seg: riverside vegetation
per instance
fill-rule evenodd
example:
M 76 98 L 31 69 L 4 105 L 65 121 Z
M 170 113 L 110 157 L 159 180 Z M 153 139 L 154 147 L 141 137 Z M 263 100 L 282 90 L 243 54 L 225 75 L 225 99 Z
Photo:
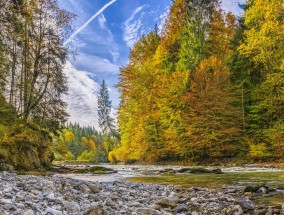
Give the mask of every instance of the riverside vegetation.
M 62 44 L 70 29 L 70 22 L 76 17 L 67 11 L 60 9 L 56 0 L 0 0 L 0 170 L 39 171 L 53 169 L 52 161 L 108 162 L 115 163 L 122 161 L 128 163 L 137 161 L 149 163 L 166 162 L 185 162 L 212 163 L 260 161 L 281 162 L 284 158 L 284 12 L 282 0 L 248 0 L 245 5 L 240 5 L 244 10 L 244 15 L 237 17 L 222 10 L 218 0 L 177 0 L 173 1 L 169 14 L 160 32 L 157 27 L 138 41 L 130 52 L 129 63 L 120 69 L 120 80 L 117 86 L 121 94 L 121 102 L 118 113 L 118 129 L 110 115 L 111 105 L 106 84 L 102 83 L 98 95 L 98 112 L 100 132 L 92 127 L 82 127 L 76 123 L 68 123 L 68 114 L 62 96 L 68 92 L 67 78 L 63 72 L 64 63 L 71 50 Z M 219 190 L 198 187 L 186 188 L 181 187 L 116 181 L 95 183 L 53 176 L 22 176 L 12 173 L 2 172 L 0 176 L 0 214 L 109 214 L 190 214 L 284 214 L 284 206 L 256 206 L 249 198 L 255 192 L 279 192 L 283 197 L 282 188 L 270 188 L 264 185 L 247 188 L 248 193 L 229 187 Z M 106 173 L 115 174 L 111 169 L 96 169 L 89 167 L 76 172 L 98 174 Z M 204 170 L 203 174 L 209 174 L 213 171 Z
M 121 102 L 118 119 L 121 137 L 121 147 L 113 152 L 121 160 L 141 160 L 154 162 L 168 160 L 182 160 L 199 161 L 200 163 L 232 159 L 239 160 L 283 160 L 284 134 L 284 64 L 283 15 L 284 9 L 282 0 L 249 0 L 246 4 L 241 6 L 244 10 L 244 14 L 237 18 L 231 13 L 227 13 L 220 8 L 218 1 L 212 0 L 175 0 L 171 8 L 169 15 L 160 33 L 156 29 L 140 39 L 131 51 L 128 65 L 124 66 L 120 72 L 120 81 L 118 85 L 121 92 Z
M 82 128 L 77 123 L 66 125 L 68 114 L 61 96 L 67 92 L 67 83 L 62 68 L 70 50 L 62 45 L 74 15 L 60 9 L 55 0 L 39 1 L 1 1 L 0 23 L 1 27 L 0 42 L 1 107 L 0 112 L 1 121 L 0 134 L 0 158 L 5 168 L 16 168 L 33 169 L 48 165 L 53 159 L 54 152 L 56 160 L 71 160 L 101 162 L 134 161 L 153 162 L 166 161 L 207 162 L 224 160 L 245 161 L 283 161 L 284 132 L 283 125 L 284 108 L 283 89 L 283 9 L 281 0 L 265 1 L 251 0 L 242 6 L 245 14 L 237 19 L 232 13 L 225 13 L 217 0 L 203 0 L 199 1 L 183 0 L 174 0 L 167 19 L 161 31 L 157 29 L 142 37 L 130 51 L 130 63 L 121 69 L 119 87 L 121 94 L 121 103 L 118 114 L 118 133 L 110 116 L 111 105 L 106 84 L 102 83 L 98 96 L 98 113 L 101 133 L 90 127 Z

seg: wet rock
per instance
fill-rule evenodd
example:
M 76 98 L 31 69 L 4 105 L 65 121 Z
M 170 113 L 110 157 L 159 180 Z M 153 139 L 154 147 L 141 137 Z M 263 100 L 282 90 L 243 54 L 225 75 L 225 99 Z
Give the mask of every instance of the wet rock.
M 250 193 L 255 192 L 260 188 L 258 187 L 250 186 L 246 186 L 244 190 L 244 193 L 249 193 L 252 192 Z
M 269 193 L 269 190 L 265 187 L 261 187 L 255 192 L 258 193 L 265 194 Z
M 260 192 L 264 191 L 262 190 L 267 190 L 268 192 L 269 187 L 267 187 L 267 186 L 263 184 L 258 184 L 260 185 L 253 186 L 249 186 L 245 187 L 244 192 L 244 193 L 249 192 L 254 193 L 259 191 Z

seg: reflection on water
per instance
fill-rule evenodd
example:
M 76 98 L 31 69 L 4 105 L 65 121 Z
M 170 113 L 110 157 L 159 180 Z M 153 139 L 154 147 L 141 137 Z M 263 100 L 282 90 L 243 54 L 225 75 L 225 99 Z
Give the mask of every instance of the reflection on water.
M 228 172 L 224 174 L 172 174 L 159 176 L 149 177 L 151 176 L 143 177 L 134 177 L 126 179 L 135 182 L 155 183 L 166 184 L 172 184 L 179 185 L 183 187 L 203 187 L 216 188 L 220 189 L 225 184 L 232 184 L 245 186 L 250 185 L 254 185 L 264 183 L 270 187 L 271 186 L 280 187 L 284 187 L 284 172 Z
M 225 185 L 234 185 L 237 187 L 245 188 L 243 187 L 250 185 L 254 186 L 258 184 L 265 184 L 271 188 L 275 188 L 284 187 L 284 172 L 253 172 L 228 172 L 224 174 L 184 174 L 166 175 L 151 177 L 138 177 L 128 178 L 127 181 L 138 182 L 151 183 L 166 184 L 170 184 L 179 185 L 183 187 L 205 187 L 217 189 L 221 189 Z M 275 205 L 284 204 L 284 193 L 279 192 L 264 196 L 258 196 L 254 198 L 255 202 L 259 205 Z

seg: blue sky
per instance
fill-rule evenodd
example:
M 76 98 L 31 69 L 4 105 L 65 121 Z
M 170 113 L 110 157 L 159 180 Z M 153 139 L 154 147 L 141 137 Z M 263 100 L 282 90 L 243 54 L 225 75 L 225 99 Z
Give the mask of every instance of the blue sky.
M 119 94 L 117 90 L 114 86 L 118 83 L 119 67 L 128 63 L 129 50 L 138 39 L 154 28 L 155 24 L 161 27 L 166 17 L 170 7 L 172 0 L 59 0 L 60 6 L 65 9 L 77 15 L 76 19 L 72 24 L 73 31 L 67 36 L 72 37 L 65 42 L 72 50 L 76 50 L 76 56 L 70 56 L 65 68 L 65 72 L 69 79 L 69 94 L 64 98 L 68 104 L 68 111 L 71 115 L 70 120 L 78 122 L 83 125 L 92 125 L 97 127 L 97 103 L 96 92 L 101 81 L 105 79 L 108 86 L 110 95 L 113 105 L 113 114 L 119 103 Z M 237 15 L 242 12 L 238 7 L 238 0 L 223 0 L 223 9 L 232 11 Z

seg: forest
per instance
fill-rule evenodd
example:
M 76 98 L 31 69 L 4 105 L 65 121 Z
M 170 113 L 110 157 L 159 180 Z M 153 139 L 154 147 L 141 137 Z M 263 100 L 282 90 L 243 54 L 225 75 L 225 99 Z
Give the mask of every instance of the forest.
M 152 161 L 181 160 L 202 162 L 226 159 L 247 160 L 283 160 L 284 142 L 284 15 L 283 1 L 278 0 L 250 0 L 244 5 L 240 5 L 245 12 L 242 16 L 236 17 L 230 12 L 225 12 L 220 6 L 220 2 L 216 0 L 175 0 L 165 24 L 160 32 L 156 29 L 144 36 L 136 43 L 129 56 L 129 63 L 121 69 L 119 87 L 121 94 L 121 104 L 118 118 L 121 137 L 121 147 L 114 151 L 118 158 L 123 161 L 130 160 Z
M 284 13 L 283 2 L 279 0 L 249 0 L 245 5 L 239 5 L 245 12 L 239 18 L 222 9 L 218 0 L 174 0 L 162 29 L 156 27 L 149 33 L 140 38 L 130 51 L 129 63 L 120 69 L 120 78 L 117 87 L 120 92 L 117 126 L 110 113 L 112 106 L 105 81 L 103 81 L 98 93 L 98 108 L 99 128 L 88 126 L 84 127 L 75 122 L 68 122 L 67 105 L 61 97 L 68 92 L 67 78 L 63 71 L 65 62 L 72 51 L 63 45 L 75 15 L 61 9 L 56 0 L 0 0 L 0 158 L 1 168 L 8 169 L 18 168 L 33 169 L 49 166 L 54 159 L 58 161 L 125 162 L 139 161 L 146 162 L 172 161 L 205 162 L 225 160 L 283 161 L 284 157 Z

